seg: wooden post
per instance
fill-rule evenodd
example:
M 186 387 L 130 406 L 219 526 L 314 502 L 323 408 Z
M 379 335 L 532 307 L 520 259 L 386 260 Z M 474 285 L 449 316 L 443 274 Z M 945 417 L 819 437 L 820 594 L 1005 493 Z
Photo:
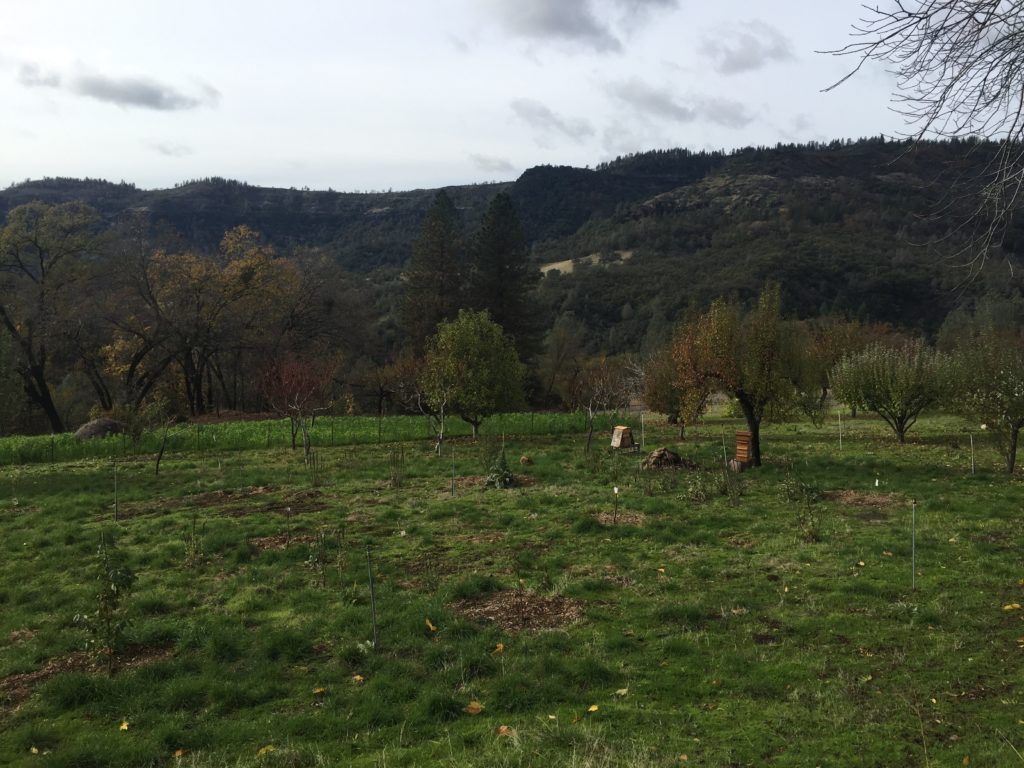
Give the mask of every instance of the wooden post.
M 912 555 L 912 591 L 916 591 L 916 500 L 912 500 L 912 520 L 911 533 Z
M 970 434 L 971 458 L 971 474 L 974 475 L 976 470 L 975 457 L 974 443 L 973 438 L 973 433 Z

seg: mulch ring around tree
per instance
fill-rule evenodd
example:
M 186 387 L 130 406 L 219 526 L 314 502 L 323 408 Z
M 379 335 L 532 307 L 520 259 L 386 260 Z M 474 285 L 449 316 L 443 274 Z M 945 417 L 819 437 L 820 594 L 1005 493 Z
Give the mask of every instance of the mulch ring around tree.
M 315 536 L 308 534 L 291 534 L 286 532 L 270 536 L 260 537 L 253 537 L 249 539 L 249 543 L 259 551 L 282 551 L 291 546 L 312 544 L 315 540 Z
M 67 673 L 99 671 L 93 657 L 83 652 L 75 652 L 58 658 L 50 659 L 39 669 L 29 672 L 12 674 L 0 679 L 0 710 L 15 707 L 30 696 L 36 686 L 56 676 Z M 174 648 L 142 645 L 129 647 L 117 656 L 113 667 L 115 673 L 127 671 L 152 663 L 168 659 L 174 656 Z
M 280 488 L 270 485 L 265 486 L 250 486 L 233 489 L 221 489 L 155 501 L 119 504 L 118 517 L 122 519 L 128 519 L 144 515 L 175 511 L 195 507 L 214 507 L 276 492 Z
M 845 489 L 841 490 L 826 491 L 822 495 L 823 499 L 839 503 L 847 507 L 857 510 L 856 516 L 870 522 L 879 522 L 888 518 L 890 513 L 896 508 L 907 506 L 908 500 L 899 494 L 876 491 L 860 491 Z
M 454 611 L 474 620 L 491 622 L 510 632 L 561 628 L 580 620 L 583 616 L 582 602 L 558 596 L 548 597 L 524 590 L 504 590 L 455 601 L 448 606 Z
M 271 500 L 258 504 L 251 505 L 229 506 L 222 509 L 222 514 L 232 517 L 240 517 L 260 513 L 274 513 L 289 517 L 299 514 L 321 511 L 328 508 L 328 504 L 323 500 L 323 492 L 317 489 L 307 489 L 294 492 L 279 500 Z
M 616 514 L 609 512 L 602 512 L 597 514 L 596 518 L 603 526 L 616 526 L 621 525 L 638 527 L 643 525 L 645 521 L 645 517 L 642 513 L 626 512 L 620 512 Z
M 486 475 L 480 475 L 478 476 L 457 476 L 455 479 L 456 492 L 483 489 L 489 488 Z M 509 488 L 529 487 L 537 484 L 536 478 L 523 474 L 516 474 Z M 451 478 L 447 478 L 441 492 L 442 494 L 450 494 L 451 484 Z

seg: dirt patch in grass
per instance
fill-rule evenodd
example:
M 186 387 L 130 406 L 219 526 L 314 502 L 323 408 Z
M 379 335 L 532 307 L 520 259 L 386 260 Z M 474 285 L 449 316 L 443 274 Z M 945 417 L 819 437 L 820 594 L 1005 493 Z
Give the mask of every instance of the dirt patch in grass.
M 454 602 L 449 606 L 455 611 L 471 619 L 491 622 L 510 632 L 560 628 L 580 620 L 583 615 L 582 604 L 578 601 L 556 596 L 546 597 L 533 592 L 518 590 L 504 590 Z
M 118 515 L 120 519 L 128 519 L 144 515 L 174 511 L 194 507 L 214 507 L 276 492 L 279 487 L 269 486 L 251 486 L 234 489 L 222 489 L 155 501 L 121 504 L 119 506 Z
M 625 512 L 621 512 L 616 515 L 606 512 L 601 512 L 595 517 L 602 525 L 607 526 L 621 525 L 638 527 L 644 525 L 645 517 L 642 513 Z
M 249 538 L 249 542 L 259 551 L 282 551 L 293 545 L 307 545 L 315 541 L 315 537 L 308 534 L 296 534 L 283 533 L 270 536 Z
M 872 491 L 835 490 L 823 492 L 822 496 L 825 500 L 837 502 L 850 509 L 853 516 L 866 522 L 883 522 L 888 520 L 892 509 L 907 505 L 907 500 L 899 494 Z
M 847 506 L 865 508 L 886 508 L 905 504 L 906 500 L 898 494 L 867 491 L 843 490 L 825 491 L 822 495 L 824 499 L 838 502 Z
M 232 517 L 241 517 L 257 513 L 278 514 L 289 517 L 299 514 L 322 511 L 328 506 L 323 500 L 323 492 L 316 489 L 307 489 L 292 493 L 279 500 L 269 500 L 264 503 L 235 506 L 227 506 L 221 510 L 222 514 Z
M 28 629 L 17 629 L 10 632 L 8 636 L 8 643 L 12 645 L 30 640 L 37 635 L 35 631 Z
M 74 672 L 88 672 L 97 670 L 94 658 L 83 652 L 75 652 L 48 661 L 41 668 L 31 672 L 12 674 L 0 679 L 0 709 L 16 707 L 30 695 L 36 686 L 58 675 Z M 138 668 L 147 664 L 171 658 L 174 652 L 170 647 L 135 646 L 127 649 L 119 655 L 114 665 L 114 672 L 119 673 Z

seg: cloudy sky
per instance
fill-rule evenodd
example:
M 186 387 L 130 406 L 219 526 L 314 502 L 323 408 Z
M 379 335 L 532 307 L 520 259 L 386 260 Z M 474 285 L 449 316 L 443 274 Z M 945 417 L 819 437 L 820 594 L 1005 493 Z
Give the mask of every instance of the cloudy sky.
M 861 9 L 861 0 L 452 0 L 239 0 L 152 2 L 101 0 L 5 0 L 0 34 L 0 185 L 43 176 L 90 176 L 160 188 L 191 178 L 218 175 L 264 185 L 344 190 L 402 189 L 511 179 L 537 163 L 592 165 L 627 152 L 680 146 L 697 149 L 900 133 L 902 122 L 889 109 L 890 77 L 878 68 L 868 69 L 834 92 L 821 92 L 849 70 L 854 62 L 814 52 L 844 45 Z

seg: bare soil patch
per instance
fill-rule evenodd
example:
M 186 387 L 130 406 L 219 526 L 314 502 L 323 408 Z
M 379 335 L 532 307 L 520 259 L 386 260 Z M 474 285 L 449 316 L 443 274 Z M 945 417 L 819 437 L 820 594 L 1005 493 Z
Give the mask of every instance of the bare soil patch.
M 504 590 L 497 592 L 457 601 L 449 605 L 453 610 L 475 620 L 492 622 L 510 632 L 529 630 L 552 629 L 563 627 L 581 619 L 583 615 L 582 603 L 558 596 L 546 597 L 533 592 L 518 590 Z
M 638 527 L 643 525 L 645 521 L 645 517 L 642 513 L 626 512 L 621 512 L 616 515 L 608 512 L 601 512 L 595 517 L 603 526 L 613 526 L 617 525 L 634 526 Z
M 37 685 L 58 675 L 73 672 L 88 672 L 97 670 L 93 657 L 83 652 L 76 652 L 47 661 L 41 668 L 31 672 L 12 674 L 0 679 L 0 708 L 15 707 L 27 698 Z M 134 646 L 128 649 L 118 656 L 114 666 L 115 673 L 131 670 L 152 663 L 171 658 L 174 652 L 170 647 Z
M 191 507 L 212 507 L 273 493 L 280 489 L 275 486 L 250 486 L 234 489 L 221 489 L 179 497 L 137 503 L 119 504 L 119 518 L 128 519 L 143 515 L 174 511 Z
M 317 489 L 308 489 L 292 493 L 279 500 L 269 500 L 262 503 L 237 506 L 228 506 L 221 510 L 223 514 L 232 517 L 241 517 L 257 513 L 278 514 L 289 517 L 299 514 L 321 511 L 327 508 L 327 504 L 323 500 L 323 492 Z
M 310 544 L 315 540 L 314 536 L 307 534 L 296 534 L 282 533 L 270 536 L 249 538 L 249 542 L 259 551 L 282 551 L 293 545 L 306 545 Z
M 866 491 L 844 490 L 836 490 L 823 493 L 825 500 L 834 501 L 853 507 L 886 508 L 905 504 L 906 500 L 898 494 Z

